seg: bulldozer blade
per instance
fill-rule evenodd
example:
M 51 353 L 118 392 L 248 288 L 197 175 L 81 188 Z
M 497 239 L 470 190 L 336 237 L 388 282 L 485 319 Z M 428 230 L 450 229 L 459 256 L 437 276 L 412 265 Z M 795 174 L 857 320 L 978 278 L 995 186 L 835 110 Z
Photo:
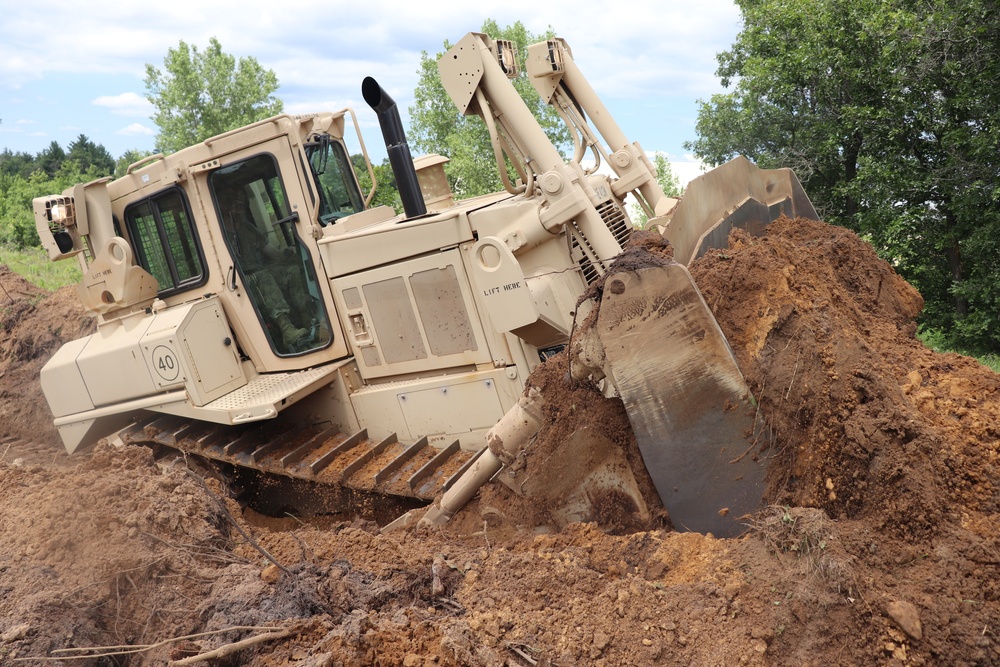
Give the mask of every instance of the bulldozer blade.
M 725 337 L 686 268 L 673 262 L 665 265 L 625 271 L 607 276 L 597 326 L 614 381 L 625 406 L 648 472 L 676 529 L 711 533 L 720 537 L 736 536 L 746 529 L 740 519 L 757 508 L 763 493 L 770 434 L 754 406 L 753 398 Z
M 744 157 L 740 156 L 700 176 L 689 183 L 680 202 L 672 212 L 662 233 L 671 243 L 676 261 L 687 266 L 710 249 L 727 247 L 729 233 L 735 228 L 741 228 L 755 236 L 761 235 L 768 224 L 782 215 L 819 220 L 818 216 L 796 176 L 790 169 L 760 169 Z M 658 225 L 658 218 L 651 223 Z

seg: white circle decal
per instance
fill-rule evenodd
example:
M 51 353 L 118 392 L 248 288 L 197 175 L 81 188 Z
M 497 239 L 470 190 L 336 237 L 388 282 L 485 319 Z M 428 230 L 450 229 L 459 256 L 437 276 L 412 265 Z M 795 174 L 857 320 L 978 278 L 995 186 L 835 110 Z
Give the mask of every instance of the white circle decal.
M 168 346 L 160 345 L 153 350 L 152 357 L 153 366 L 159 376 L 166 381 L 172 381 L 177 379 L 179 375 L 179 364 L 173 351 Z

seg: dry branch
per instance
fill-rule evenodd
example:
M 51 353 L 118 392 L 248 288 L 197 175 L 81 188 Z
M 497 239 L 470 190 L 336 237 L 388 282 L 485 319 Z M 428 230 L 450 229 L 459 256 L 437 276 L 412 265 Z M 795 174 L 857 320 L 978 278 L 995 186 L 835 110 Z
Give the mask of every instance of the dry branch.
M 291 631 L 281 627 L 241 626 L 233 626 L 224 629 L 171 638 L 153 644 L 143 645 L 124 645 L 81 647 L 60 649 L 56 649 L 51 652 L 59 655 L 35 657 L 15 658 L 13 662 L 47 661 L 52 662 L 118 656 L 148 652 L 179 641 L 192 640 L 233 631 L 248 631 L 263 630 L 275 636 L 283 632 L 291 634 Z
M 248 542 L 253 547 L 265 557 L 270 562 L 287 575 L 291 576 L 291 572 L 274 558 L 271 554 L 247 534 L 228 510 L 223 501 L 208 487 L 203 478 L 190 470 L 185 471 L 198 483 L 224 514 L 235 528 Z
M 229 644 L 220 647 L 214 650 L 179 660 L 169 662 L 167 667 L 180 667 L 205 661 L 224 657 L 248 647 L 254 645 L 268 641 L 287 637 L 293 634 L 291 630 L 286 629 L 276 632 L 269 632 L 251 637 Z

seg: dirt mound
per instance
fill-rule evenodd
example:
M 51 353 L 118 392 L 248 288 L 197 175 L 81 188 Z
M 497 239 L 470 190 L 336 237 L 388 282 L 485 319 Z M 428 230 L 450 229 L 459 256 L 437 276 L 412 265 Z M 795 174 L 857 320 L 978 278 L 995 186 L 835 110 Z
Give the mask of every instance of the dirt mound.
M 515 481 L 530 485 L 535 474 L 545 479 L 565 477 L 573 479 L 576 472 L 567 457 L 573 457 L 571 435 L 578 431 L 586 431 L 601 439 L 604 443 L 621 451 L 634 474 L 639 493 L 650 511 L 648 518 L 638 516 L 638 509 L 631 499 L 611 494 L 594 498 L 591 517 L 606 532 L 617 534 L 668 527 L 668 519 L 650 478 L 646 472 L 622 402 L 602 395 L 593 384 L 573 381 L 570 377 L 567 354 L 561 351 L 532 372 L 529 382 L 544 398 L 542 426 L 527 449 L 510 467 L 518 472 Z M 565 492 L 544 496 L 537 493 L 522 498 L 501 483 L 486 485 L 469 509 L 454 519 L 466 531 L 481 529 L 484 521 L 498 534 L 508 535 L 519 530 L 557 531 L 566 523 L 559 510 L 565 506 Z
M 914 338 L 914 319 L 923 305 L 920 295 L 877 257 L 871 247 L 849 231 L 813 221 L 781 219 L 760 240 L 736 233 L 728 251 L 709 254 L 696 265 L 693 274 L 728 338 L 782 448 L 770 490 L 775 503 L 823 508 L 832 518 L 867 518 L 880 530 L 904 539 L 925 538 L 962 513 L 994 516 L 1000 509 L 1000 376 L 961 356 L 933 354 Z
M 62 445 L 38 382 L 39 371 L 50 356 L 64 343 L 93 332 L 96 322 L 83 311 L 75 286 L 66 287 L 52 294 L 47 293 L 11 271 L 6 266 L 0 265 L 0 440 L 17 438 L 47 445 Z
M 778 439 L 766 506 L 755 518 L 749 535 L 727 540 L 657 529 L 612 536 L 587 523 L 543 533 L 495 523 L 493 509 L 525 518 L 525 526 L 547 523 L 545 507 L 533 507 L 495 483 L 445 528 L 382 535 L 374 524 L 270 519 L 263 523 L 195 480 L 180 461 L 154 464 L 147 452 L 103 446 L 63 467 L 20 453 L 40 447 L 16 441 L 0 462 L 0 664 L 39 664 L 56 649 L 103 645 L 156 645 L 148 651 L 113 658 L 118 665 L 151 665 L 266 633 L 269 627 L 288 628 L 291 637 L 269 637 L 216 664 L 330 666 L 334 665 L 809 664 L 987 665 L 1000 663 L 1000 500 L 997 489 L 1000 436 L 1000 377 L 967 358 L 930 352 L 912 337 L 921 298 L 855 235 L 821 223 L 781 220 L 762 239 L 733 235 L 730 249 L 708 254 L 692 269 Z M 49 415 L 22 416 L 27 397 L 45 411 L 33 376 L 45 355 L 31 352 L 89 327 L 68 291 L 48 298 L 23 286 L 9 301 L 0 334 L 1 414 L 20 418 L 20 439 L 47 427 Z M 551 419 L 545 437 L 557 442 L 567 425 L 584 421 L 624 449 L 633 449 L 620 407 L 591 390 L 571 385 L 558 358 L 531 380 L 546 388 Z M 0 285 L 17 285 L 17 278 L 0 271 Z M 74 664 L 112 664 L 95 657 Z

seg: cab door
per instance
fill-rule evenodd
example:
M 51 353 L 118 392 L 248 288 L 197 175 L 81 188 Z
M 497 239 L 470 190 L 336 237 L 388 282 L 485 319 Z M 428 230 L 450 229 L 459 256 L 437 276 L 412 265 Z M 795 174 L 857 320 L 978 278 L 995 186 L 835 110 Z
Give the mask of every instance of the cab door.
M 347 356 L 348 352 L 335 309 L 309 230 L 308 210 L 290 148 L 285 138 L 277 138 L 218 160 L 219 167 L 207 172 L 202 183 L 210 197 L 215 218 L 213 235 L 222 242 L 216 244 L 221 272 L 226 276 L 223 300 L 242 348 L 260 372 L 300 369 Z

